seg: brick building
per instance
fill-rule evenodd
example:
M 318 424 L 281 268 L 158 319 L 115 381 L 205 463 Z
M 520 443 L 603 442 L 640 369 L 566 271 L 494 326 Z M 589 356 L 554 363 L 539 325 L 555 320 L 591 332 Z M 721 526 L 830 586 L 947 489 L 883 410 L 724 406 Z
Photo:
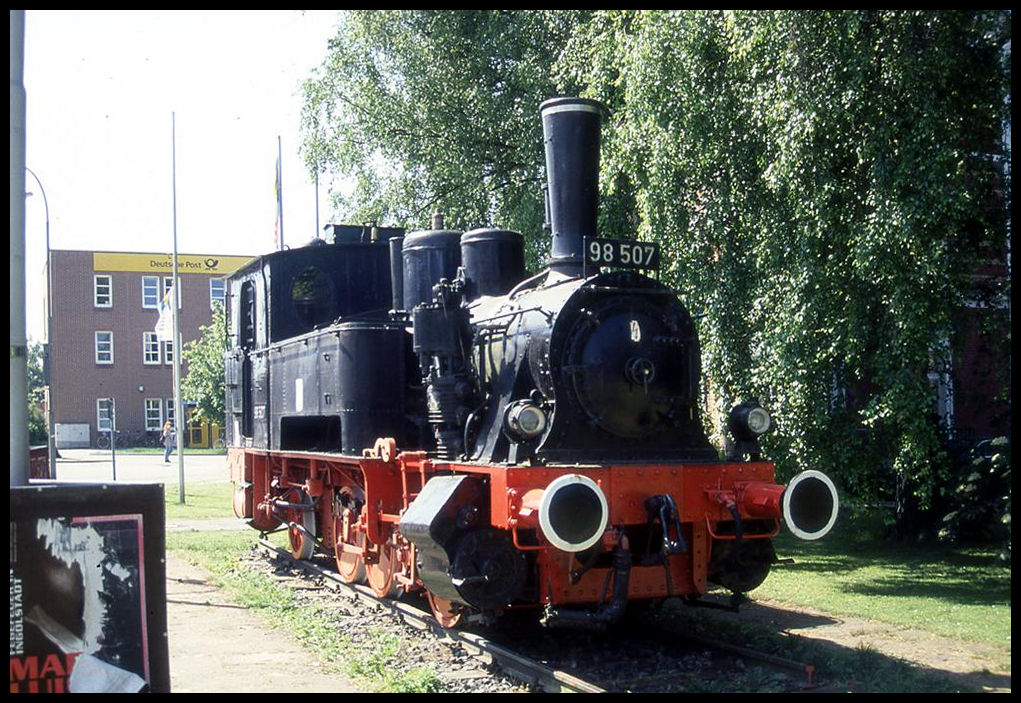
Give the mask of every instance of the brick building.
M 164 253 L 128 253 L 52 250 L 52 325 L 50 352 L 52 400 L 57 447 L 96 446 L 102 430 L 110 428 L 111 410 L 123 444 L 134 445 L 155 442 L 166 419 L 175 420 L 173 381 L 173 344 L 158 341 L 154 330 L 159 314 L 159 302 L 172 283 L 172 256 Z M 225 278 L 250 260 L 248 256 L 178 255 L 180 332 L 184 345 L 198 337 L 200 327 L 210 322 L 213 306 L 224 302 Z M 203 444 L 210 442 L 203 428 L 186 436 L 188 443 Z

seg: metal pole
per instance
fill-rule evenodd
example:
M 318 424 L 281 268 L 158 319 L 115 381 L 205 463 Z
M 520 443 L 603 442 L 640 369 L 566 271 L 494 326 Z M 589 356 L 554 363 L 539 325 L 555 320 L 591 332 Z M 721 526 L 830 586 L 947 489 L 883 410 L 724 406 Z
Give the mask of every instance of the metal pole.
M 9 147 L 10 169 L 10 270 L 9 274 L 10 308 L 10 486 L 28 486 L 29 447 L 28 442 L 26 298 L 25 277 L 25 156 L 26 96 L 23 78 L 25 14 L 24 10 L 10 10 L 10 140 Z
M 53 409 L 52 364 L 52 288 L 51 265 L 50 230 L 50 219 L 47 196 L 41 180 L 35 172 L 26 166 L 25 171 L 33 177 L 39 187 L 44 202 L 45 218 L 46 270 L 46 340 L 44 362 L 44 376 L 47 386 L 46 402 L 47 410 L 48 456 L 48 478 L 57 479 L 56 468 L 55 425 Z
M 281 137 L 278 135 L 278 152 L 279 174 L 278 202 L 279 214 L 279 249 L 284 250 L 284 226 L 282 186 L 282 152 Z
M 109 398 L 110 420 L 110 429 L 109 433 L 111 454 L 112 470 L 112 480 L 117 481 L 116 464 L 116 454 L 115 449 L 117 434 L 115 416 L 115 398 Z
M 180 378 L 181 370 L 180 363 L 182 350 L 179 326 L 179 312 L 180 290 L 178 274 L 177 229 L 176 204 L 176 114 L 172 112 L 172 169 L 173 191 L 173 298 L 171 302 L 173 315 L 173 351 L 175 419 L 179 477 L 179 503 L 183 505 L 185 501 L 185 482 L 183 452 L 183 432 L 185 425 L 182 421 L 185 416 L 181 399 Z

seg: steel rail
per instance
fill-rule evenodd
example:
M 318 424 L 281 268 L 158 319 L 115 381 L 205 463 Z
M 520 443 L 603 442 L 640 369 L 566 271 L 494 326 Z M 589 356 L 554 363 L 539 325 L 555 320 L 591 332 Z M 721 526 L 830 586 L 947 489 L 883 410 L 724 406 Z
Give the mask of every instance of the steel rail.
M 264 539 L 259 539 L 258 544 L 266 552 L 289 559 L 293 564 L 305 572 L 325 579 L 329 588 L 390 611 L 394 615 L 410 626 L 423 631 L 431 631 L 436 638 L 459 644 L 472 656 L 488 664 L 492 664 L 508 675 L 526 684 L 539 688 L 544 692 L 581 693 L 606 693 L 606 690 L 562 671 L 553 669 L 497 644 L 477 634 L 443 627 L 432 615 L 408 604 L 393 600 L 380 599 L 366 586 L 348 584 L 341 580 L 338 574 L 308 561 L 295 560 L 289 552 L 274 545 Z

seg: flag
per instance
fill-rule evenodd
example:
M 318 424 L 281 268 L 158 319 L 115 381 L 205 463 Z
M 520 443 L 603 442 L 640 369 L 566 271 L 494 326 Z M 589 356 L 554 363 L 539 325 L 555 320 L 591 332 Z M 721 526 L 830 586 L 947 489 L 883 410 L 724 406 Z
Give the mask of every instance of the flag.
M 173 341 L 174 288 L 172 285 L 166 292 L 159 304 L 159 316 L 154 330 L 159 341 Z

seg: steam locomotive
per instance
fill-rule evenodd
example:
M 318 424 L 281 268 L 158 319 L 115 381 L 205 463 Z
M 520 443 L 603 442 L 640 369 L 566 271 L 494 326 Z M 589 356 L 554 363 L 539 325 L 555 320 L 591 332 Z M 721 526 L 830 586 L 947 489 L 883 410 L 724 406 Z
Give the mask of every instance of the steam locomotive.
M 226 355 L 228 451 L 236 515 L 258 531 L 287 530 L 294 558 L 330 554 L 345 582 L 365 582 L 379 598 L 421 591 L 441 624 L 455 627 L 464 616 L 533 608 L 543 624 L 601 628 L 618 620 L 629 601 L 701 596 L 713 582 L 741 594 L 761 584 L 776 559 L 772 544 L 783 520 L 801 538 L 816 539 L 829 532 L 837 516 L 838 496 L 831 480 L 819 471 L 804 472 L 784 487 L 775 483 L 773 463 L 761 459 L 758 438 L 772 424 L 768 412 L 751 399 L 729 412 L 730 451 L 724 460 L 707 439 L 699 412 L 700 349 L 692 316 L 671 288 L 641 272 L 659 264 L 656 244 L 596 237 L 600 123 L 605 109 L 596 101 L 560 97 L 541 104 L 547 172 L 547 225 L 552 241 L 548 269 L 526 277 L 522 234 L 501 229 L 445 230 L 440 216 L 427 231 L 333 225 L 333 240 L 256 258 L 228 280 L 230 350 Z

